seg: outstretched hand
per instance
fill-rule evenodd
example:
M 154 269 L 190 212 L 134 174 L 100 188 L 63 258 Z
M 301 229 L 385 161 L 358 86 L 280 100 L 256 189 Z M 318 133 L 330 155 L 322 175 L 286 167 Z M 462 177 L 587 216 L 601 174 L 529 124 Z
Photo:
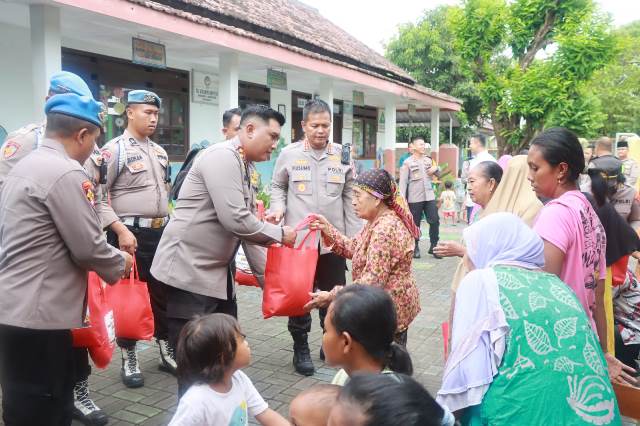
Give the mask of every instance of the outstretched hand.
M 608 371 L 611 382 L 614 383 L 626 385 L 637 386 L 639 381 L 630 374 L 635 374 L 636 370 L 626 365 L 609 353 L 605 353 L 605 359 L 607 363 Z

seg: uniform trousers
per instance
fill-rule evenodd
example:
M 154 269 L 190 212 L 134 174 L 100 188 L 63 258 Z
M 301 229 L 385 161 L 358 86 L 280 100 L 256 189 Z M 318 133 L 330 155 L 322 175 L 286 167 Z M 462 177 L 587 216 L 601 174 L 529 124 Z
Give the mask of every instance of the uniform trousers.
M 227 298 L 226 300 L 200 294 L 166 285 L 167 302 L 167 314 L 168 338 L 170 346 L 177 349 L 180 334 L 184 326 L 192 319 L 197 316 L 215 313 L 222 313 L 230 315 L 237 319 L 237 302 L 234 287 L 234 281 L 232 275 L 232 269 L 230 264 L 227 275 Z M 180 398 L 191 384 L 182 382 L 178 379 L 178 394 Z
M 346 284 L 346 259 L 333 253 L 327 253 L 319 256 L 315 274 L 314 285 L 314 290 L 330 291 L 336 286 Z M 309 333 L 311 329 L 312 320 L 310 312 L 304 315 L 295 317 L 289 317 L 288 324 L 288 329 L 292 334 L 299 333 Z M 328 308 L 320 308 L 319 313 L 320 326 L 324 329 L 324 322 Z
M 430 244 L 433 246 L 437 245 L 439 238 L 439 217 L 437 203 L 435 199 L 430 201 L 426 201 L 414 203 L 408 203 L 409 207 L 415 223 L 419 228 L 423 213 L 424 213 L 429 224 L 429 232 Z
M 40 330 L 0 325 L 0 384 L 2 388 L 2 400 L 3 418 L 5 426 L 55 426 L 71 424 L 73 407 L 73 391 L 75 380 L 72 340 L 70 330 Z
M 136 238 L 138 246 L 135 254 L 136 264 L 141 280 L 146 282 L 149 290 L 152 311 L 154 316 L 154 338 L 161 340 L 168 340 L 168 334 L 166 314 L 167 297 L 166 292 L 167 286 L 163 283 L 157 280 L 151 275 L 150 270 L 155 254 L 163 232 L 164 228 L 159 228 L 155 229 L 132 226 L 126 226 Z M 135 346 L 136 341 L 131 339 L 117 338 L 117 345 L 123 348 L 131 348 Z M 107 233 L 107 239 L 110 244 L 116 247 L 119 247 L 117 234 L 110 230 Z

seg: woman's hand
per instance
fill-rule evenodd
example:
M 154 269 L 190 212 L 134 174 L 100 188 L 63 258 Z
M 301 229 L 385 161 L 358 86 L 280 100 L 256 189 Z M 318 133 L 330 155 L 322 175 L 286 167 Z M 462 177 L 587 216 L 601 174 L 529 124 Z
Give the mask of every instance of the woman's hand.
M 323 308 L 328 307 L 335 297 L 333 293 L 326 291 L 320 291 L 313 293 L 309 293 L 312 299 L 302 308 L 307 312 L 311 311 L 313 309 Z
M 466 248 L 462 244 L 452 241 L 441 241 L 433 250 L 435 255 L 443 257 L 463 257 L 466 252 Z
M 605 353 L 605 359 L 607 363 L 608 371 L 611 382 L 614 383 L 626 385 L 637 386 L 638 384 L 637 379 L 627 373 L 635 374 L 636 370 L 626 365 L 609 353 Z
M 322 233 L 326 235 L 328 231 L 330 224 L 326 218 L 324 216 L 315 214 L 313 219 L 310 223 L 309 225 L 309 229 L 315 231 L 319 230 Z

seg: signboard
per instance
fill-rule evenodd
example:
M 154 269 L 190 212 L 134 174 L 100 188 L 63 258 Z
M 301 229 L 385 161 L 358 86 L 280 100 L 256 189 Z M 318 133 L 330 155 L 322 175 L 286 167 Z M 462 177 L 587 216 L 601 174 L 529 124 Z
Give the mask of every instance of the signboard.
M 304 108 L 305 105 L 308 101 L 308 99 L 304 98 L 297 97 L 297 107 L 300 108 Z
M 378 114 L 378 127 L 377 131 L 381 133 L 385 133 L 385 121 L 386 121 L 384 109 L 378 108 L 377 112 Z
M 333 114 L 336 115 L 340 115 L 341 111 L 340 106 L 340 104 L 338 104 L 334 103 L 333 108 Z
M 274 89 L 287 90 L 287 75 L 285 72 L 272 69 L 267 69 L 267 86 Z
M 353 103 L 349 101 L 344 101 L 343 104 L 343 128 L 346 129 L 351 129 L 353 126 Z
M 132 38 L 132 62 L 139 64 L 160 68 L 166 68 L 166 57 L 165 46 L 161 44 L 137 38 Z
M 210 105 L 218 105 L 219 101 L 218 83 L 218 79 L 217 75 L 211 73 L 193 70 L 192 71 L 192 102 Z
M 364 98 L 364 92 L 354 90 L 353 93 L 353 104 L 359 106 L 363 106 L 365 105 Z

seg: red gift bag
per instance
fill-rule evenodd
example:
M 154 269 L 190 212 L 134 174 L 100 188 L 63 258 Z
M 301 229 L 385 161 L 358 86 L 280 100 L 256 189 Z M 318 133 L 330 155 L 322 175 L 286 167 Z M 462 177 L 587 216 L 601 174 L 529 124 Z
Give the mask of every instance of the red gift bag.
M 629 254 L 621 258 L 617 261 L 611 265 L 612 273 L 612 286 L 619 286 L 623 284 L 626 278 L 628 268 L 629 258 Z
M 106 368 L 111 361 L 115 344 L 115 337 L 114 318 L 113 311 L 108 301 L 106 294 L 106 283 L 94 272 L 89 272 L 87 292 L 88 301 L 84 327 L 72 329 L 73 347 L 84 347 L 88 348 L 90 356 L 98 368 Z
M 115 329 L 117 337 L 135 340 L 148 340 L 152 339 L 154 332 L 154 319 L 151 307 L 149 294 L 147 283 L 140 280 L 136 264 L 135 257 L 134 257 L 132 270 L 129 279 L 122 279 L 117 283 L 109 288 L 108 295 L 114 311 Z
M 264 319 L 274 316 L 300 316 L 305 314 L 303 307 L 311 299 L 309 295 L 313 288 L 315 273 L 319 254 L 316 242 L 316 231 L 309 231 L 305 236 L 300 245 L 296 248 L 274 245 L 268 248 L 266 261 L 262 308 Z M 310 222 L 308 217 L 295 228 L 299 230 Z M 310 247 L 305 247 L 305 243 L 311 235 Z

